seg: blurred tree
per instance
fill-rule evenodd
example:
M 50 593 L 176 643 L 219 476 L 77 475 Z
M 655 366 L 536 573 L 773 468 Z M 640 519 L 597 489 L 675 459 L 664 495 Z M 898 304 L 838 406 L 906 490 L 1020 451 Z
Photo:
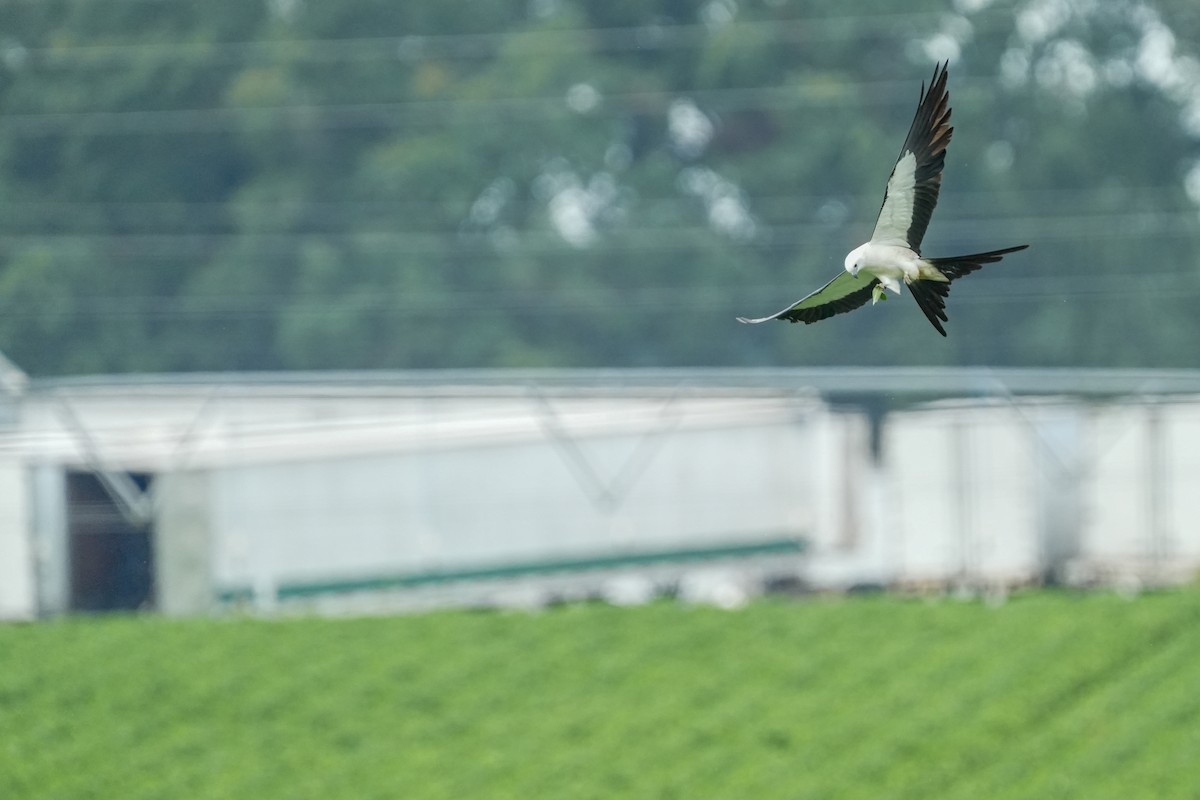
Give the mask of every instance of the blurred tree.
M 741 364 L 992 364 L 1193 366 L 1200 319 L 1191 309 L 1200 291 L 1200 62 L 1184 43 L 1197 41 L 1200 23 L 1188 0 L 1099 4 L 1054 0 L 907 4 L 772 0 L 595 0 L 240 2 L 46 0 L 0 6 L 0 348 L 34 374 L 127 370 Z M 949 57 L 956 134 L 926 251 L 937 254 L 1030 242 L 1033 249 L 954 286 L 949 340 L 939 340 L 907 299 L 812 326 L 738 326 L 733 316 L 772 312 L 835 275 L 845 252 L 868 237 L 889 170 L 933 61 Z

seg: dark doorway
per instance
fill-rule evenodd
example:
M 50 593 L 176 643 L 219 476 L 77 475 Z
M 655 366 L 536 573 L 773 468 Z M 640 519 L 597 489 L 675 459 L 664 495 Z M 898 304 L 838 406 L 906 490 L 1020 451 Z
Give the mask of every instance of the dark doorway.
M 100 480 L 91 472 L 68 472 L 66 481 L 67 515 L 70 561 L 70 608 L 74 611 L 103 611 L 149 609 L 154 604 L 152 533 L 150 525 L 138 525 L 128 520 Z M 144 491 L 149 486 L 151 475 L 132 473 L 128 476 Z

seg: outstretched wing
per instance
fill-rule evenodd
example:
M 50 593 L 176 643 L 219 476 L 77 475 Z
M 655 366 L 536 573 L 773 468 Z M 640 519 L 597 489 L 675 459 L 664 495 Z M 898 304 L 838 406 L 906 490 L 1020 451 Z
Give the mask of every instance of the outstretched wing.
M 862 272 L 855 276 L 843 271 L 823 287 L 778 313 L 763 318 L 751 319 L 739 317 L 738 321 L 745 323 L 754 324 L 776 319 L 781 319 L 793 322 L 813 323 L 837 314 L 851 311 L 865 304 L 871 297 L 873 289 L 880 281 L 872 275 Z
M 938 199 L 946 149 L 954 129 L 949 124 L 951 113 L 948 103 L 947 62 L 936 67 L 927 92 L 923 83 L 919 104 L 899 157 L 888 180 L 884 199 L 871 240 L 875 243 L 903 246 L 919 253 L 921 243 Z

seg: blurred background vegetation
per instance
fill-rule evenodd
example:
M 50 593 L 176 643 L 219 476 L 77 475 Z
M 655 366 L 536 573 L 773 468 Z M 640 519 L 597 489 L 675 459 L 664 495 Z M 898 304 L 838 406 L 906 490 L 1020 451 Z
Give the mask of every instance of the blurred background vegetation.
M 0 4 L 0 350 L 33 374 L 239 369 L 886 364 L 1196 366 L 1200 328 L 1200 14 L 1194 0 L 1079 0 L 859 2 L 835 0 L 342 0 L 331 4 L 296 0 L 3 0 Z M 1029 242 L 1033 248 L 954 287 L 949 340 L 941 341 L 908 299 L 813 326 L 739 326 L 733 316 L 773 312 L 833 277 L 845 252 L 868 237 L 887 176 L 934 61 L 949 57 L 955 125 L 941 202 L 924 246 L 934 256 Z

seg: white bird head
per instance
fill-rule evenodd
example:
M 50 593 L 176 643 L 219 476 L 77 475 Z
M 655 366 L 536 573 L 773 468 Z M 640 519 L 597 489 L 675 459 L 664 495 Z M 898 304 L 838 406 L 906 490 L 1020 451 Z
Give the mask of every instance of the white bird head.
M 845 257 L 844 266 L 844 270 L 856 278 L 862 266 L 863 254 L 866 245 L 864 244 L 854 249 Z

